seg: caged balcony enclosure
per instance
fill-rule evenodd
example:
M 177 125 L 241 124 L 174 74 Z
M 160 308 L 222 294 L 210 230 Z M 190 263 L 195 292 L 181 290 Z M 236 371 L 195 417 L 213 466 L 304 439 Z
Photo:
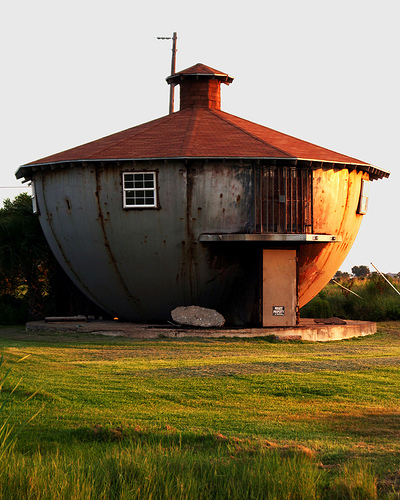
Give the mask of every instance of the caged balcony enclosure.
M 312 233 L 312 217 L 313 211 L 312 206 L 313 202 L 312 191 L 312 170 L 308 168 L 299 168 L 287 166 L 280 167 L 272 166 L 263 166 L 255 170 L 255 233 L 280 233 L 285 234 Z

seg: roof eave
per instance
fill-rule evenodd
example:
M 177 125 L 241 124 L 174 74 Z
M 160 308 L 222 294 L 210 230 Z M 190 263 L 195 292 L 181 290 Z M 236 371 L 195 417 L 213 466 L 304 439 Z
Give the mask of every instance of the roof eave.
M 207 73 L 193 73 L 189 75 L 183 74 L 177 73 L 179 74 L 173 74 L 166 78 L 167 83 L 170 84 L 172 83 L 177 84 L 182 80 L 190 77 L 188 76 L 197 78 L 202 77 L 210 79 L 214 78 L 228 85 L 233 82 L 234 78 L 227 74 L 221 73 L 213 73 L 215 74 Z
M 371 176 L 372 180 L 380 179 L 389 177 L 391 172 L 380 168 L 373 165 L 362 162 L 352 161 L 346 162 L 342 162 L 326 160 L 321 160 L 302 158 L 296 159 L 301 162 L 309 162 L 311 166 L 316 166 L 316 164 L 327 165 L 332 165 L 332 169 L 336 164 L 342 168 L 356 168 L 368 172 Z
M 340 162 L 329 160 L 312 159 L 292 157 L 274 157 L 230 156 L 214 156 L 216 157 L 204 156 L 189 157 L 181 156 L 175 156 L 173 157 L 159 157 L 135 158 L 90 159 L 92 158 L 69 160 L 62 160 L 54 162 L 47 162 L 23 165 L 16 171 L 15 175 L 17 179 L 21 179 L 30 180 L 34 171 L 42 168 L 73 164 L 92 162 L 100 162 L 147 161 L 163 161 L 178 160 L 182 161 L 193 160 L 213 160 L 224 161 L 228 160 L 247 161 L 284 161 L 296 163 L 307 163 L 310 167 L 315 168 L 326 166 L 333 168 L 343 168 L 358 169 L 369 173 L 372 180 L 387 178 L 390 176 L 390 172 L 379 168 L 373 165 L 360 162 Z

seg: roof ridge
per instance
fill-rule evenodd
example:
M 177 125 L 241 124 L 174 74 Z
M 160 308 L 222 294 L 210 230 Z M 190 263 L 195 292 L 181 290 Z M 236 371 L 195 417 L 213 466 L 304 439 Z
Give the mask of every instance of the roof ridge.
M 227 119 L 226 121 L 237 127 L 240 130 L 250 135 L 254 138 L 259 139 L 262 143 L 267 145 L 286 154 L 289 154 L 287 152 L 270 143 L 246 130 L 246 129 L 236 125 L 233 121 L 238 120 L 243 121 L 252 125 L 256 127 L 260 127 L 263 129 L 279 135 L 306 145 L 309 145 L 329 153 L 338 154 L 349 159 L 350 160 L 354 160 L 350 163 L 361 165 L 371 165 L 368 163 L 353 157 L 340 153 L 328 148 L 324 147 L 303 139 L 301 139 L 291 135 L 251 121 L 225 112 L 221 110 L 212 110 L 214 111 L 218 111 L 228 117 L 232 117 L 232 120 Z M 311 158 L 301 158 L 298 154 L 295 158 L 305 160 L 311 160 Z M 335 163 L 337 162 L 330 161 L 330 163 Z M 290 157 L 294 157 L 291 154 Z
M 181 112 L 186 111 L 186 109 L 190 110 L 190 118 L 187 125 L 184 140 L 181 148 L 181 152 L 182 156 L 185 156 L 185 152 L 190 151 L 191 146 L 196 142 L 196 131 L 198 128 L 198 119 L 197 121 L 198 111 L 203 108 L 187 108 Z
M 218 116 L 226 122 L 235 128 L 243 133 L 243 132 L 249 136 L 265 145 L 266 145 L 284 154 L 289 158 L 293 158 L 293 155 L 290 155 L 288 152 L 283 150 L 263 139 L 243 128 L 239 126 L 233 121 L 226 118 L 227 116 L 231 116 L 235 118 L 240 118 L 220 110 L 212 109 L 210 107 L 209 111 Z M 259 125 L 244 119 L 240 119 L 246 121 L 255 125 Z M 219 116 L 220 114 L 225 116 Z M 267 126 L 263 128 L 268 128 Z M 269 129 L 272 130 L 274 129 Z

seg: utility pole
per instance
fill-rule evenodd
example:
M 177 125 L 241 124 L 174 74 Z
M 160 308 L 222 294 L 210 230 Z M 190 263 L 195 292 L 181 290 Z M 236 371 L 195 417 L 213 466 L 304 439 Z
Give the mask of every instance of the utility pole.
M 176 70 L 176 54 L 177 48 L 176 50 L 177 40 L 177 34 L 175 31 L 172 38 L 173 42 L 172 50 L 171 71 L 171 75 L 175 74 Z M 175 85 L 171 83 L 170 88 L 170 99 L 169 114 L 172 114 L 174 111 L 174 95 Z
M 172 38 L 172 50 L 171 71 L 171 75 L 175 74 L 176 70 L 176 63 L 177 41 L 177 32 L 174 32 L 172 37 L 157 37 L 157 39 L 166 40 L 171 40 Z M 175 86 L 174 84 L 170 84 L 170 95 L 169 110 L 169 114 L 172 114 L 174 111 L 174 92 Z

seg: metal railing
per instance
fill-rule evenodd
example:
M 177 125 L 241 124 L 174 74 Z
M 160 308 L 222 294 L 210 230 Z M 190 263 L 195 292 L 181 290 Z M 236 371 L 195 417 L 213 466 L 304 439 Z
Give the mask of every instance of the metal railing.
M 272 233 L 287 234 L 312 233 L 313 224 L 312 209 L 313 198 L 312 193 L 312 169 L 289 166 L 262 166 L 256 168 L 254 181 L 255 193 L 255 233 Z

